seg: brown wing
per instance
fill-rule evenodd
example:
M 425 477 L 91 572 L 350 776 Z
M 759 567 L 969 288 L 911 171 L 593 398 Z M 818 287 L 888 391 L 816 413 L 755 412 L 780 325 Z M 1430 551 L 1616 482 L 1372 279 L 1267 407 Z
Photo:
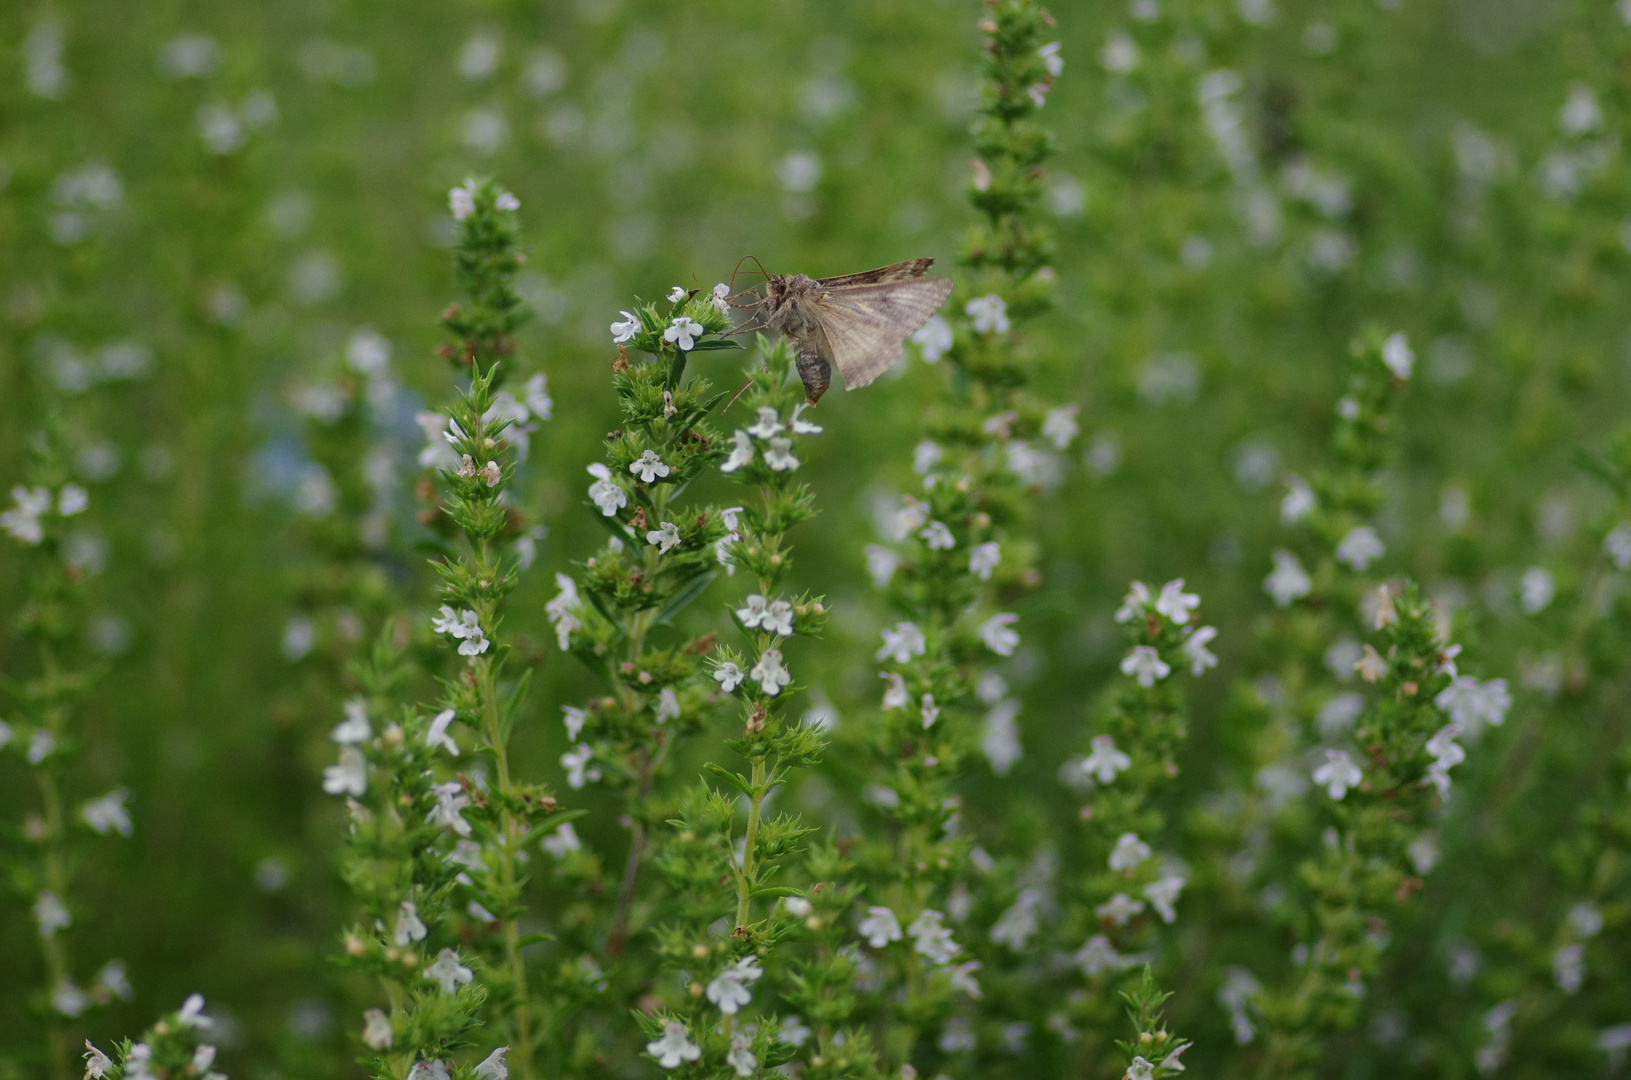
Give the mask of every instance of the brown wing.
M 848 390 L 869 384 L 901 358 L 903 340 L 926 323 L 944 302 L 953 287 L 949 279 L 909 279 L 880 283 L 827 287 L 815 301 L 834 365 Z
M 933 263 L 934 258 L 918 258 L 871 270 L 825 279 L 818 279 L 817 284 L 828 288 L 881 283 L 914 279 L 922 276 Z

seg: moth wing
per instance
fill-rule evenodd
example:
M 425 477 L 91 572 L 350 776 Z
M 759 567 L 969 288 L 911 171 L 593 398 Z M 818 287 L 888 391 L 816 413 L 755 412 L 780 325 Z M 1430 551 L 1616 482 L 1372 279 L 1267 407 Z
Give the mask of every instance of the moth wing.
M 915 279 L 921 277 L 933 263 L 935 259 L 924 257 L 910 260 L 871 270 L 825 279 L 818 279 L 818 284 L 828 289 L 870 284 L 877 284 Z
M 826 288 L 816 302 L 833 364 L 837 369 L 847 390 L 869 385 L 900 358 L 905 338 L 925 324 L 943 304 L 953 287 L 949 279 L 914 279 Z

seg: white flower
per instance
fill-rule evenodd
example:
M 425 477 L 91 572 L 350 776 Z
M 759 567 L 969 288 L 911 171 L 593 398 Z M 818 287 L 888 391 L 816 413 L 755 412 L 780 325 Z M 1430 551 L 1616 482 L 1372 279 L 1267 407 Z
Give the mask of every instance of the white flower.
M 971 574 L 981 581 L 988 581 L 1001 560 L 1001 552 L 998 542 L 989 541 L 976 546 L 971 552 L 969 569 Z
M 731 439 L 731 452 L 727 459 L 720 467 L 721 471 L 727 473 L 733 472 L 752 461 L 754 454 L 754 447 L 749 433 L 741 429 L 737 429 Z
M 1539 567 L 1532 567 L 1522 574 L 1519 585 L 1520 605 L 1525 614 L 1536 614 L 1548 606 L 1555 594 L 1555 580 L 1549 572 Z
M 907 495 L 902 497 L 902 508 L 896 512 L 893 524 L 894 530 L 892 537 L 896 542 L 904 540 L 923 525 L 927 520 L 927 507 L 911 496 Z
M 1004 776 L 1023 755 L 1016 719 L 1020 712 L 1020 703 L 1014 700 L 998 701 L 984 717 L 981 741 L 981 748 L 996 775 Z
M 790 636 L 793 632 L 793 608 L 790 602 L 784 599 L 778 599 L 770 604 L 762 619 L 763 628 L 780 636 Z
M 758 965 L 756 955 L 749 954 L 723 970 L 706 986 L 706 998 L 720 1008 L 721 1012 L 728 1016 L 734 1015 L 741 1007 L 750 1003 L 752 996 L 748 987 L 765 973 Z
M 1192 676 L 1200 677 L 1207 669 L 1218 666 L 1218 658 L 1206 648 L 1207 643 L 1217 636 L 1217 630 L 1213 627 L 1207 626 L 1198 628 L 1183 641 L 1181 651 L 1190 660 Z
M 1264 579 L 1264 590 L 1278 607 L 1287 607 L 1295 600 L 1308 595 L 1312 589 L 1312 581 L 1295 554 L 1284 549 L 1273 551 L 1274 571 Z
M 1115 614 L 1115 622 L 1124 623 L 1145 614 L 1151 602 L 1151 595 L 1147 586 L 1140 581 L 1133 581 L 1130 587 L 1129 592 Z
M 867 544 L 864 550 L 869 575 L 878 589 L 885 589 L 902 561 L 897 554 L 877 544 Z
M 991 941 L 1017 951 L 1024 949 L 1030 937 L 1038 931 L 1038 922 L 1036 911 L 1042 895 L 1032 888 L 1022 892 L 1014 904 L 1003 913 L 989 931 Z
M 61 489 L 58 499 L 58 512 L 60 516 L 67 517 L 76 515 L 86 510 L 89 505 L 89 496 L 84 488 L 76 484 L 68 483 Z
M 390 1048 L 394 1041 L 394 1035 L 388 1016 L 379 1008 L 370 1008 L 364 1012 L 364 1027 L 362 1035 L 363 1043 L 376 1051 Z
M 422 974 L 422 978 L 438 983 L 444 995 L 453 993 L 457 985 L 470 983 L 473 978 L 473 971 L 461 963 L 457 953 L 449 948 L 444 948 L 438 954 L 436 959 Z
M 936 464 L 943 459 L 944 453 L 941 447 L 932 440 L 924 439 L 919 442 L 914 450 L 913 470 L 917 475 L 924 475 Z
M 129 1080 L 153 1080 L 153 1075 L 149 1069 L 152 1055 L 152 1048 L 146 1043 L 134 1043 L 125 1056 L 124 1066 L 125 1070 L 124 1075 Z
M 570 635 L 582 625 L 576 613 L 580 608 L 580 601 L 574 581 L 563 573 L 556 573 L 558 594 L 544 606 L 550 621 L 554 623 L 560 649 L 564 651 L 570 648 Z
M 714 307 L 722 314 L 726 313 L 730 307 L 729 300 L 731 293 L 730 286 L 725 283 L 717 283 L 712 290 L 710 300 Z
M 1631 569 L 1631 522 L 1620 522 L 1604 538 L 1603 549 L 1618 570 Z
M 1135 916 L 1141 913 L 1145 908 L 1145 903 L 1118 892 L 1105 902 L 1095 907 L 1095 915 L 1102 920 L 1107 920 L 1115 926 L 1124 926 Z
M 458 745 L 447 733 L 450 725 L 456 717 L 456 711 L 450 708 L 441 711 L 434 717 L 424 737 L 426 745 L 432 748 L 439 746 L 443 748 L 453 757 L 457 757 L 461 754 Z
M 130 789 L 120 787 L 99 798 L 87 801 L 81 809 L 81 819 L 95 832 L 104 836 L 110 832 L 116 832 L 129 837 L 133 830 L 132 823 L 126 804 L 130 797 Z
M 50 510 L 52 502 L 51 492 L 47 488 L 39 487 L 31 489 L 18 485 L 10 491 L 16 506 L 0 515 L 0 527 L 21 543 L 31 546 L 39 544 L 43 538 L 43 530 L 39 520 L 42 515 Z
M 620 312 L 624 317 L 623 321 L 613 323 L 610 328 L 613 338 L 614 344 L 622 344 L 632 339 L 641 330 L 641 323 L 637 316 L 625 310 Z
M 1475 733 L 1481 724 L 1501 725 L 1512 702 L 1505 680 L 1497 679 L 1482 683 L 1470 676 L 1457 676 L 1448 687 L 1436 696 L 1435 704 L 1449 715 L 1452 722 L 1459 725 L 1470 734 Z
M 1406 333 L 1396 332 L 1388 337 L 1383 344 L 1382 355 L 1383 362 L 1398 379 L 1404 380 L 1410 377 L 1415 357 L 1408 343 Z
M 762 406 L 757 409 L 757 421 L 747 429 L 748 433 L 761 440 L 768 440 L 780 434 L 784 429 L 776 409 L 766 406 Z
M 1007 657 L 1013 654 L 1019 643 L 1019 635 L 1010 626 L 1018 620 L 1018 616 L 1011 613 L 1000 613 L 983 623 L 978 630 L 978 634 L 983 643 L 997 655 Z
M 1572 944 L 1558 949 L 1553 956 L 1553 971 L 1556 984 L 1567 994 L 1572 995 L 1580 989 L 1584 976 L 1584 947 L 1579 944 Z
M 462 816 L 461 810 L 471 805 L 471 801 L 457 780 L 434 785 L 432 789 L 437 799 L 437 804 L 427 816 L 427 822 L 451 829 L 457 836 L 466 837 L 471 836 L 472 826 Z
M 973 974 L 983 966 L 979 960 L 972 960 L 961 964 L 945 968 L 948 978 L 949 988 L 954 992 L 962 991 L 975 1000 L 980 1000 L 983 996 L 981 989 Z
M 589 767 L 593 757 L 593 750 L 586 744 L 579 744 L 573 750 L 561 755 L 560 763 L 568 772 L 568 785 L 574 789 L 582 789 L 586 783 L 600 780 L 600 770 Z
M 495 487 L 502 481 L 502 470 L 498 463 L 490 460 L 476 474 L 490 487 Z
M 1106 970 L 1116 970 L 1122 966 L 1122 960 L 1107 937 L 1103 935 L 1094 935 L 1071 957 L 1087 977 L 1093 977 Z
M 1056 77 L 1061 74 L 1063 67 L 1063 62 L 1060 56 L 1061 43 L 1055 42 L 1044 45 L 1037 52 L 1049 74 Z
M 902 676 L 897 673 L 888 672 L 879 674 L 886 681 L 886 691 L 883 698 L 881 706 L 885 711 L 905 708 L 909 699 Z
M 545 373 L 539 372 L 530 377 L 524 385 L 523 394 L 526 405 L 533 415 L 541 419 L 547 420 L 552 418 L 553 402 L 547 391 L 547 383 Z
M 790 439 L 784 438 L 775 438 L 770 440 L 764 452 L 765 463 L 774 471 L 789 471 L 797 469 L 801 463 L 799 459 L 791 453 L 792 444 Z
M 1124 1075 L 1123 1080 L 1152 1080 L 1154 1065 L 1140 1055 L 1135 1055 Z
M 1067 449 L 1079 433 L 1079 426 L 1076 418 L 1079 412 L 1079 406 L 1071 403 L 1049 411 L 1041 428 L 1041 434 L 1052 442 L 1056 449 L 1062 451 Z
M 780 690 L 791 684 L 791 676 L 782 663 L 782 653 L 777 649 L 773 648 L 765 650 L 749 674 L 751 678 L 759 681 L 762 692 L 768 696 L 776 696 Z
M 807 1025 L 803 1023 L 800 1017 L 795 1014 L 786 1016 L 783 1020 L 778 1037 L 778 1041 L 785 1044 L 801 1047 L 813 1032 Z
M 1336 548 L 1336 558 L 1356 571 L 1362 572 L 1373 562 L 1385 553 L 1385 547 L 1373 528 L 1369 526 L 1358 526 L 1345 535 Z
M 1083 774 L 1092 776 L 1101 784 L 1109 784 L 1114 781 L 1119 772 L 1129 768 L 1132 764 L 1130 757 L 1116 748 L 1112 737 L 1108 735 L 1098 735 L 1091 740 L 1092 752 L 1087 758 L 1083 759 L 1080 766 Z
M 663 1034 L 659 1039 L 646 1043 L 646 1052 L 657 1058 L 660 1066 L 666 1069 L 673 1069 L 679 1066 L 682 1061 L 695 1061 L 700 1057 L 701 1049 L 689 1039 L 685 1025 L 677 1021 L 669 1020 L 664 1022 Z
M 670 303 L 679 303 L 683 301 L 687 298 L 688 292 L 683 286 L 676 285 L 671 290 L 667 298 Z
M 1175 921 L 1175 904 L 1180 891 L 1187 882 L 1180 876 L 1169 874 L 1146 886 L 1142 891 L 1152 906 L 1165 923 L 1170 924 Z
M 1129 832 L 1120 835 L 1108 860 L 1109 868 L 1113 871 L 1121 871 L 1135 868 L 1151 855 L 1151 848 L 1134 833 Z
M 910 340 L 919 347 L 923 360 L 928 363 L 936 363 L 953 345 L 953 333 L 949 324 L 940 315 L 934 315 L 921 327 L 910 335 Z
M 109 995 L 126 1001 L 133 1000 L 134 990 L 128 978 L 126 966 L 122 960 L 114 959 L 107 962 L 96 978 L 98 987 Z
M 940 521 L 930 521 L 926 527 L 919 531 L 918 535 L 930 550 L 952 550 L 955 546 L 955 539 L 947 526 Z
M 768 601 L 762 594 L 751 594 L 745 599 L 743 608 L 736 609 L 735 614 L 745 628 L 751 629 L 756 628 L 765 622 L 768 615 Z
M 569 705 L 562 706 L 563 722 L 567 730 L 569 741 L 575 741 L 587 720 L 587 714 L 584 709 Z
M 881 630 L 884 644 L 875 655 L 875 660 L 881 661 L 892 658 L 896 663 L 907 663 L 915 656 L 926 655 L 926 641 L 923 634 L 913 622 L 900 622 L 892 629 Z
M 883 948 L 892 942 L 902 940 L 903 933 L 895 915 L 890 908 L 879 906 L 870 906 L 866 918 L 859 924 L 859 932 L 873 948 Z
M 1135 646 L 1120 664 L 1120 669 L 1124 675 L 1135 676 L 1140 687 L 1151 688 L 1157 680 L 1165 678 L 1171 671 L 1170 666 L 1162 661 L 1156 648 L 1149 646 Z
M 399 910 L 393 933 L 393 942 L 400 947 L 406 947 L 412 943 L 424 940 L 428 935 L 428 929 L 418 914 L 416 904 L 411 900 L 403 900 L 399 905 Z
M 511 1049 L 507 1045 L 496 1049 L 486 1058 L 474 1068 L 472 1076 L 478 1080 L 508 1080 L 508 1070 L 505 1061 L 505 1057 Z
M 677 344 L 680 350 L 689 352 L 694 346 L 695 340 L 706 332 L 705 328 L 699 323 L 687 316 L 681 316 L 674 319 L 671 324 L 663 333 L 663 341 Z
M 363 754 L 354 747 L 343 747 L 337 764 L 324 768 L 323 791 L 331 795 L 349 795 L 359 797 L 366 793 L 367 781 L 367 761 Z
M 1182 592 L 1184 579 L 1177 579 L 1164 585 L 1155 603 L 1155 610 L 1168 618 L 1176 625 L 1185 625 L 1189 620 L 1190 612 L 1198 608 L 1200 601 L 1199 595 Z
M 1567 914 L 1568 926 L 1581 938 L 1591 938 L 1603 930 L 1604 918 L 1600 908 L 1589 900 L 1573 906 Z
M 452 1074 L 447 1064 L 437 1060 L 416 1062 L 409 1071 L 408 1080 L 451 1080 Z
M 581 849 L 581 842 L 570 822 L 560 825 L 539 844 L 544 851 L 558 859 L 564 858 L 568 853 Z
M 666 687 L 659 693 L 655 714 L 656 723 L 662 724 L 671 719 L 678 719 L 681 714 L 681 710 L 677 695 L 672 688 Z
M 193 993 L 186 998 L 178 1014 L 178 1022 L 184 1026 L 202 1030 L 213 1027 L 214 1023 L 213 1019 L 203 1014 L 205 999 L 201 994 Z
M 479 626 L 474 626 L 464 635 L 464 639 L 458 648 L 458 654 L 465 656 L 472 657 L 485 653 L 491 644 Z
M 802 419 L 802 414 L 809 406 L 807 402 L 801 402 L 795 406 L 789 420 L 789 427 L 794 434 L 804 435 L 819 434 L 825 431 L 823 427 L 810 421 Z
M 461 186 L 449 190 L 449 205 L 451 213 L 456 221 L 464 221 L 475 212 L 474 193 L 474 180 L 468 180 Z
M 667 477 L 670 473 L 670 467 L 662 462 L 655 452 L 649 449 L 644 452 L 640 458 L 628 466 L 628 471 L 639 476 L 642 483 L 651 484 L 658 477 Z
M 47 729 L 41 728 L 35 730 L 31 738 L 27 759 L 31 765 L 38 765 L 54 752 L 56 748 L 56 741 L 54 735 Z
M 659 547 L 659 554 L 665 554 L 681 542 L 677 525 L 672 522 L 665 521 L 660 523 L 660 528 L 647 531 L 646 535 L 648 544 Z
M 1317 507 L 1317 499 L 1311 487 L 1300 476 L 1294 475 L 1286 477 L 1287 491 L 1281 502 L 1281 519 L 1283 524 L 1292 525 L 1305 519 Z
M 945 964 L 962 951 L 962 947 L 951 940 L 951 930 L 942 925 L 943 913 L 926 908 L 905 931 L 914 939 L 914 950 L 937 964 Z
M 54 936 L 56 932 L 71 925 L 72 918 L 62 900 L 55 892 L 43 891 L 38 896 L 32 910 L 38 925 L 38 933 L 42 939 L 48 939 Z
M 1048 83 L 1036 83 L 1027 88 L 1026 92 L 1035 107 L 1039 109 L 1044 106 L 1047 94 L 1052 89 Z
M 732 1067 L 738 1077 L 743 1078 L 754 1077 L 758 1068 L 758 1060 L 752 1049 L 752 1037 L 744 1032 L 733 1033 L 730 1048 L 726 1056 L 726 1063 Z
M 52 989 L 51 1000 L 53 1008 L 63 1015 L 70 1017 L 78 1017 L 88 1006 L 91 999 L 72 980 L 63 979 Z
M 1363 648 L 1360 658 L 1353 663 L 1353 670 L 1357 672 L 1365 682 L 1375 682 L 1383 676 L 1387 669 L 1387 662 L 1375 649 L 1371 644 L 1365 644 Z
M 965 307 L 965 313 L 972 321 L 974 330 L 979 333 L 1008 333 L 1010 325 L 1004 300 L 993 294 L 988 295 L 968 301 Z
M 1312 774 L 1313 782 L 1318 785 L 1325 786 L 1330 797 L 1335 800 L 1341 800 L 1350 788 L 1358 785 L 1363 779 L 1362 771 L 1350 758 L 1346 750 L 1334 749 L 1325 749 L 1326 762 L 1318 767 Z
M 922 695 L 920 706 L 923 728 L 926 730 L 932 726 L 938 717 L 940 710 L 936 705 L 932 694 L 926 693 Z
M 332 740 L 341 745 L 355 745 L 367 741 L 372 734 L 366 711 L 366 703 L 360 699 L 354 699 L 345 703 L 343 707 L 346 719 L 332 730 L 331 735 Z M 452 610 L 444 607 L 444 611 Z
M 727 693 L 733 692 L 744 680 L 744 674 L 736 663 L 729 661 L 725 661 L 716 668 L 713 674 L 713 678 L 720 683 L 723 690 Z
M 107 1075 L 108 1071 L 113 1068 L 113 1063 L 109 1057 L 93 1045 L 90 1041 L 85 1041 L 86 1051 L 83 1056 L 86 1062 L 85 1068 L 86 1077 L 99 1080 Z

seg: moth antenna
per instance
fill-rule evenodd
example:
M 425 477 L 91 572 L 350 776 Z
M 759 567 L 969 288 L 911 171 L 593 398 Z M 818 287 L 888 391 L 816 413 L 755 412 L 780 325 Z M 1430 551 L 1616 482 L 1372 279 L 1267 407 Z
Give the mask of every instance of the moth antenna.
M 734 295 L 736 293 L 735 284 L 735 280 L 737 276 L 741 271 L 742 264 L 751 260 L 754 264 L 758 266 L 758 272 L 764 277 L 768 279 L 770 275 L 764 269 L 761 262 L 754 256 L 748 255 L 742 257 L 738 262 L 731 276 L 731 287 Z
M 731 399 L 721 411 L 722 413 L 730 408 L 753 384 L 750 379 Z

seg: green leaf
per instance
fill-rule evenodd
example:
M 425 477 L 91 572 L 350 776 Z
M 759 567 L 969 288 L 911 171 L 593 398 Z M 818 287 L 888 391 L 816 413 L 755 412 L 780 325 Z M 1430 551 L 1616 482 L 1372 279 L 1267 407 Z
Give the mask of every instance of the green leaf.
M 709 338 L 695 343 L 690 352 L 739 350 L 746 349 L 744 345 L 732 338 Z
M 710 571 L 699 576 L 677 591 L 658 612 L 655 620 L 657 624 L 668 625 L 672 617 L 698 597 L 718 575 L 718 571 Z
M 805 894 L 798 888 L 783 886 L 763 886 L 754 888 L 750 892 L 750 897 L 754 898 L 763 897 L 801 897 Z
M 727 782 L 751 799 L 754 795 L 750 780 L 711 762 L 704 765 L 706 769 Z
M 622 522 L 616 517 L 603 514 L 596 506 L 592 516 L 617 538 L 638 550 L 639 546 Z M 594 507 L 594 503 L 585 503 L 586 506 Z
M 552 941 L 556 940 L 555 936 L 551 934 L 543 932 L 535 932 L 520 936 L 516 944 L 521 947 L 546 941 Z
M 521 704 L 529 687 L 533 669 L 529 669 L 521 675 L 499 722 L 500 738 L 507 744 Z

